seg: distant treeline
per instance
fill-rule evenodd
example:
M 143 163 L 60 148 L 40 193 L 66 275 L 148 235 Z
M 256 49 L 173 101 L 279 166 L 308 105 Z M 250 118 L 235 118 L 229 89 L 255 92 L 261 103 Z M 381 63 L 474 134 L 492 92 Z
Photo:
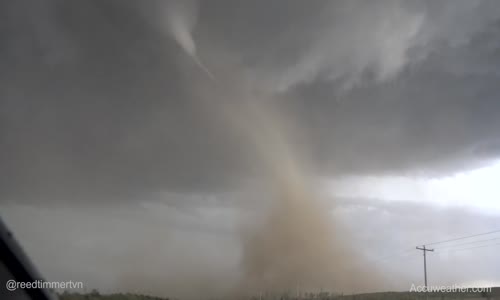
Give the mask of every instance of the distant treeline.
M 134 294 L 126 293 L 105 294 L 101 294 L 96 291 L 91 291 L 93 292 L 84 294 L 80 293 L 66 292 L 59 294 L 59 299 L 62 300 L 175 300 L 173 299 L 165 298 Z
M 480 300 L 484 299 L 495 300 L 500 300 L 500 287 L 495 287 L 488 293 L 449 293 L 443 292 L 427 293 L 405 292 L 388 292 L 350 295 L 338 295 L 327 293 L 306 293 L 302 295 L 278 294 L 270 295 L 270 294 L 254 297 L 248 300 L 339 300 L 424 300 L 459 300 L 463 299 L 472 300 Z M 96 290 L 86 294 L 65 292 L 59 295 L 60 300 L 178 300 L 171 298 L 165 298 L 125 293 L 109 294 L 100 294 Z M 208 300 L 219 300 L 217 299 L 205 299 Z M 233 299 L 236 300 L 243 300 L 241 299 Z

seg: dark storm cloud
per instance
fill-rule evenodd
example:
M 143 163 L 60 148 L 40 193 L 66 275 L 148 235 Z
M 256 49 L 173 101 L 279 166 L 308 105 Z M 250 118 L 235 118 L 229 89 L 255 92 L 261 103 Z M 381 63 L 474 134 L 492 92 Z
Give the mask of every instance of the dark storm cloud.
M 308 157 L 323 174 L 330 175 L 344 172 L 429 171 L 452 171 L 498 155 L 499 104 L 496 97 L 499 26 L 497 22 L 500 5 L 494 2 L 431 2 L 381 1 L 366 3 L 347 1 L 211 1 L 199 3 L 192 34 L 199 54 L 216 73 L 219 67 L 233 64 L 231 74 L 279 95 L 278 109 L 294 112 L 290 117 L 300 130 L 294 138 L 311 150 Z M 209 81 L 174 40 L 166 22 L 168 1 L 5 1 L 0 4 L 0 87 L 0 187 L 3 201 L 42 198 L 135 198 L 156 190 L 202 190 L 219 188 L 228 183 L 236 183 L 252 174 L 252 158 L 242 137 L 208 114 L 199 104 L 203 97 L 197 90 Z
M 231 146 L 231 138 L 221 129 L 208 122 L 189 95 L 189 88 L 180 69 L 193 67 L 176 44 L 134 9 L 134 5 L 107 1 L 88 1 L 69 4 L 64 1 L 47 1 L 40 12 L 33 6 L 37 1 L 3 2 L 2 34 L 2 116 L 1 139 L 2 191 L 6 197 L 43 196 L 92 195 L 96 197 L 125 197 L 151 189 L 167 187 L 204 187 L 230 172 L 228 165 L 238 165 L 230 156 L 239 149 Z
M 320 157 L 323 166 L 330 170 L 340 169 L 353 172 L 422 172 L 430 175 L 443 174 L 480 165 L 498 157 L 498 144 L 500 140 L 496 133 L 500 128 L 499 116 L 500 106 L 496 84 L 500 78 L 492 66 L 498 64 L 499 60 L 484 52 L 490 52 L 479 41 L 485 36 L 478 36 L 478 44 L 470 44 L 461 49 L 446 48 L 446 55 L 434 52 L 414 70 L 410 68 L 401 72 L 398 78 L 390 82 L 379 84 L 367 84 L 343 95 L 336 95 L 335 86 L 328 82 L 318 82 L 314 84 L 301 86 L 296 89 L 302 96 L 297 103 L 305 128 L 310 128 L 305 135 L 317 142 L 311 143 L 315 148 L 314 157 Z M 487 33 L 489 39 L 500 32 Z M 490 61 L 485 61 L 485 56 L 489 57 Z M 457 73 L 457 68 L 464 69 Z

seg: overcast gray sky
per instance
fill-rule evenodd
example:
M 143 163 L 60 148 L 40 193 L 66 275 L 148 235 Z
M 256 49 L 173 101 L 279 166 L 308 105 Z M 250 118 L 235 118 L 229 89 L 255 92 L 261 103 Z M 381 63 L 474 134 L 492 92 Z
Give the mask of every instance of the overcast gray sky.
M 427 242 L 500 229 L 498 179 L 500 175 L 500 107 L 499 96 L 500 4 L 496 1 L 288 1 L 163 1 L 101 0 L 97 1 L 19 0 L 0 3 L 0 212 L 47 278 L 83 280 L 88 287 L 109 291 L 126 289 L 190 297 L 231 291 L 250 270 L 246 230 L 275 225 L 265 217 L 273 214 L 274 184 L 282 195 L 293 184 L 293 195 L 308 195 L 327 208 L 328 216 L 343 229 L 334 243 L 345 243 L 362 263 L 371 265 L 368 272 L 389 274 L 386 280 L 369 285 L 351 280 L 350 290 L 405 290 L 422 280 L 420 254 L 415 250 L 413 261 L 404 256 L 372 267 L 376 260 Z M 437 283 L 500 283 L 495 246 L 452 254 L 436 254 L 430 258 L 430 281 Z M 286 213 L 301 220 L 300 211 L 312 211 L 291 233 L 306 227 L 313 231 L 324 225 L 309 223 L 316 208 L 292 206 Z M 286 281 L 278 280 L 281 288 L 292 282 L 309 280 L 305 277 Z M 262 273 L 280 274 L 280 264 Z

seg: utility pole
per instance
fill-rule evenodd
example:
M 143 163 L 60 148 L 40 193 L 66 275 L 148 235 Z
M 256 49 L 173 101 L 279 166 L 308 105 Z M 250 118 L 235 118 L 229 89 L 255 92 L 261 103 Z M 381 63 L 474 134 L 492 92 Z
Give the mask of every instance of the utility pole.
M 417 245 L 416 249 L 423 251 L 424 263 L 424 280 L 425 288 L 427 291 L 427 278 L 426 261 L 426 252 L 428 251 L 432 252 L 435 250 L 433 249 L 428 249 L 424 244 L 422 247 L 418 247 Z

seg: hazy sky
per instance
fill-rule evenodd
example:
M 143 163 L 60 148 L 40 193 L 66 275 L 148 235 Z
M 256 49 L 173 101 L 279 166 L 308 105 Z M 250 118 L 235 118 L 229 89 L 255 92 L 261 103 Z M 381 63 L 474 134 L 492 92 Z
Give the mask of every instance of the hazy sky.
M 423 243 L 500 229 L 498 179 L 500 175 L 500 105 L 499 96 L 500 4 L 496 1 L 405 1 L 387 0 L 365 1 L 170 1 L 94 0 L 82 1 L 46 0 L 13 0 L 0 3 L 0 212 L 47 278 L 82 280 L 89 287 L 109 291 L 127 288 L 161 294 L 176 293 L 190 297 L 232 288 L 236 283 L 242 255 L 241 228 L 259 223 L 268 210 L 266 182 L 273 172 L 292 174 L 301 166 L 301 174 L 329 208 L 328 215 L 347 228 L 348 244 L 390 277 L 379 288 L 404 290 L 422 281 L 421 254 L 415 250 L 379 263 L 378 258 L 399 254 Z M 431 283 L 500 282 L 498 246 L 453 253 L 437 252 L 428 259 Z

